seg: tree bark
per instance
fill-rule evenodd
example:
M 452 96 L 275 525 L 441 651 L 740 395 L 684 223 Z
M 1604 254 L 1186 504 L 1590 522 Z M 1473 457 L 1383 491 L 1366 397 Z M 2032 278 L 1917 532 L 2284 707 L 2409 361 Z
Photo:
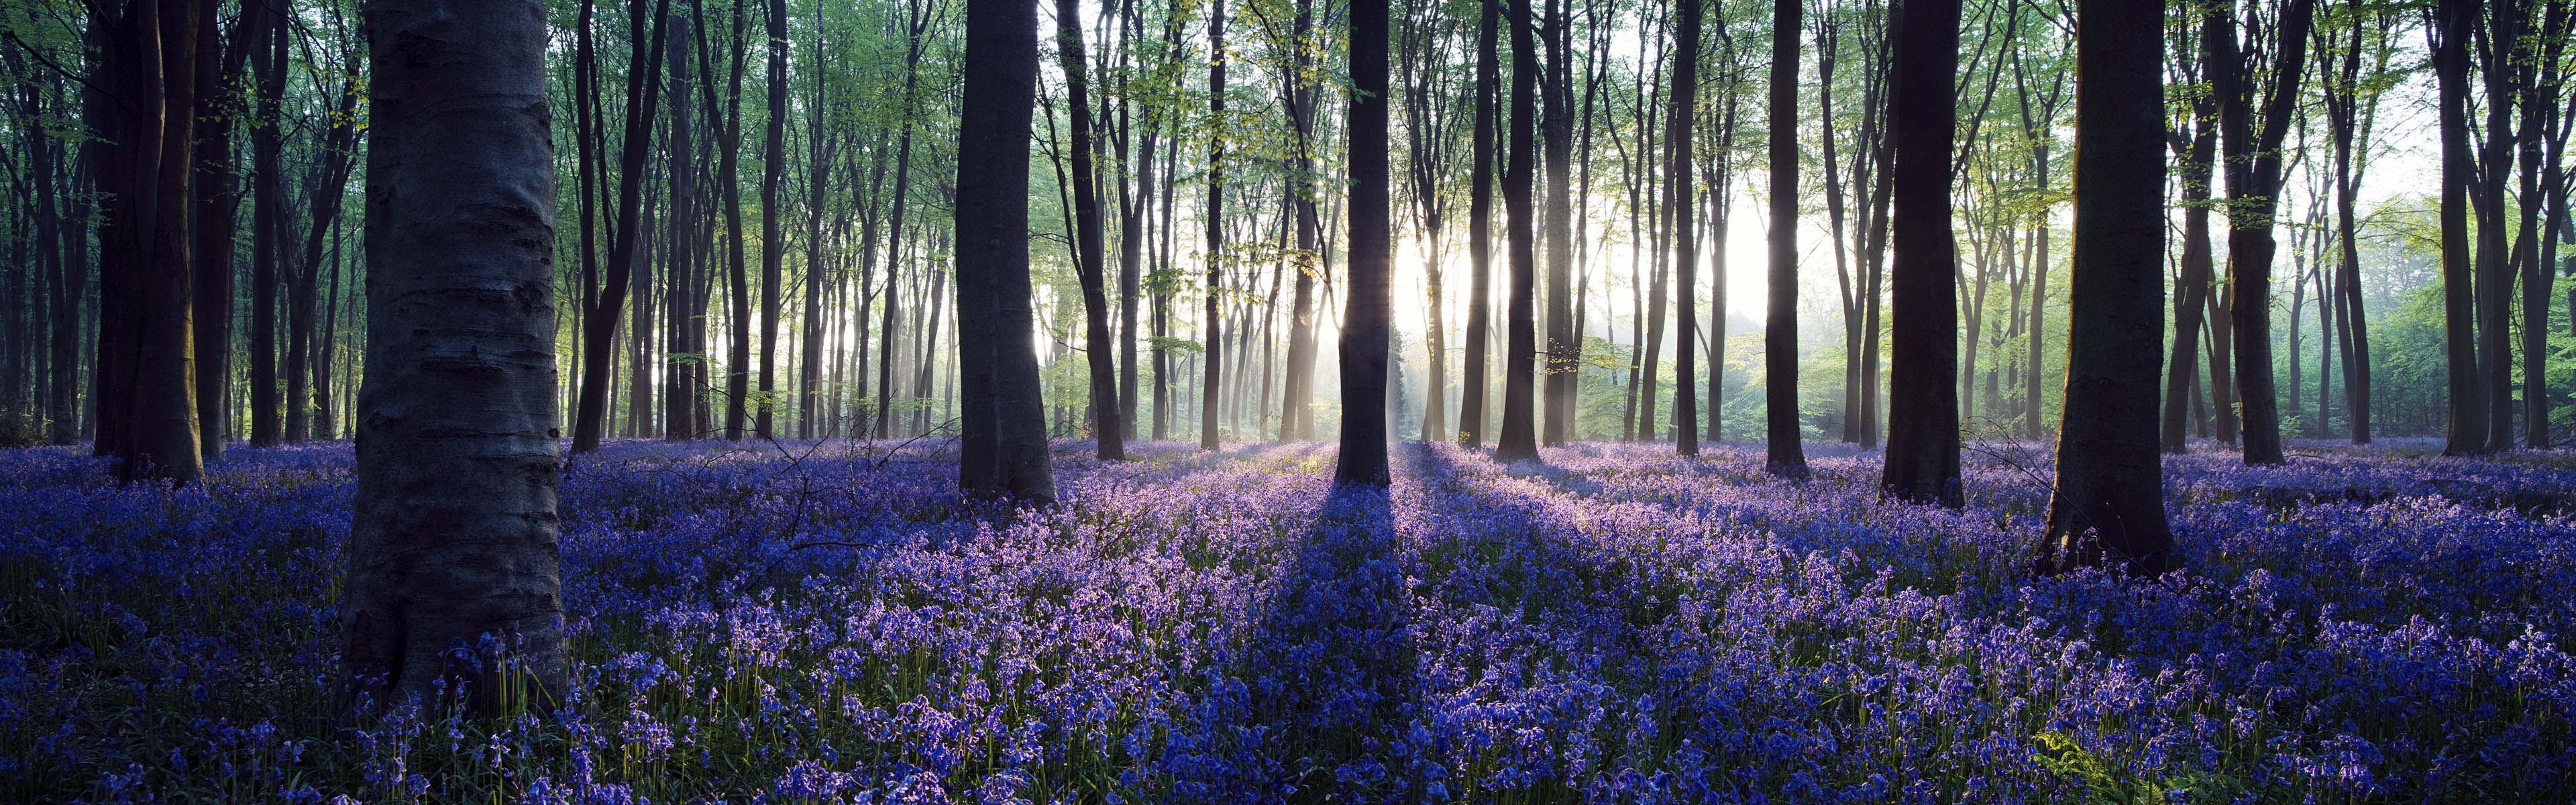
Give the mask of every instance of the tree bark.
M 1951 230 L 1952 140 L 1956 119 L 1954 76 L 1956 70 L 1960 6 L 1959 0 L 1907 0 L 1896 21 L 1895 82 L 1892 116 L 1894 156 L 1891 173 L 1893 259 L 1890 267 L 1891 331 L 1889 430 L 1882 486 L 1897 498 L 1958 508 L 1963 505 L 1957 388 L 1957 342 L 1956 255 Z
M 1207 245 L 1203 333 L 1206 358 L 1202 378 L 1200 429 L 1201 450 L 1219 450 L 1222 437 L 1220 408 L 1223 369 L 1220 314 L 1223 285 L 1223 186 L 1226 145 L 1225 99 L 1224 78 L 1228 56 L 1224 44 L 1225 0 L 1215 0 L 1209 18 L 1211 53 L 1209 80 L 1211 130 L 1208 175 L 1208 200 L 1205 212 Z
M 597 451 L 605 432 L 617 334 L 643 233 L 639 223 L 645 161 L 652 150 L 652 123 L 657 113 L 669 0 L 656 0 L 646 46 L 638 47 L 630 54 L 627 97 L 634 100 L 628 109 L 621 144 L 617 203 L 603 286 L 583 320 L 584 352 L 571 452 L 576 454 Z M 764 212 L 770 240 L 764 247 L 774 268 L 776 227 L 773 213 Z M 770 175 L 765 190 L 765 204 L 774 204 L 777 153 L 772 151 Z M 644 367 L 633 367 L 640 380 Z
M 2449 419 L 2444 455 L 2474 455 L 2488 453 L 2488 409 L 2478 361 L 2467 213 L 2468 193 L 2476 171 L 2468 149 L 2467 109 L 2469 101 L 2469 41 L 2478 16 L 2476 0 L 2441 0 L 2434 13 L 2432 59 L 2437 84 L 2442 176 L 2439 207 Z
M 1495 120 L 1499 90 L 1498 67 L 1498 34 L 1501 0 L 1480 4 L 1475 71 L 1470 203 L 1467 244 L 1470 260 L 1470 281 L 1458 431 L 1458 443 L 1471 448 L 1482 445 L 1487 398 L 1490 332 L 1491 238 Z
M 1391 482 L 1387 450 L 1388 347 L 1392 332 L 1391 270 L 1392 242 L 1389 189 L 1387 0 L 1352 0 L 1349 7 L 1349 69 L 1352 83 L 1347 140 L 1350 181 L 1350 246 L 1346 306 L 1339 351 L 1344 416 L 1335 485 L 1386 488 Z
M 2044 573 L 2114 561 L 2135 573 L 2156 574 L 2170 566 L 2172 537 L 2165 516 L 2156 418 L 2157 354 L 2163 338 L 2164 169 L 2162 51 L 2163 0 L 2083 0 L 2076 13 L 2077 110 L 2074 176 L 2074 212 L 2067 376 L 2047 534 L 2037 565 Z
M 1699 427 L 1693 347 L 1697 325 L 1695 292 L 1698 255 L 1697 229 L 1693 215 L 1698 200 L 1692 188 L 1692 176 L 1696 168 L 1693 151 L 1693 126 L 1698 108 L 1696 97 L 1703 6 L 1700 0 L 1677 0 L 1673 55 L 1675 63 L 1671 76 L 1671 102 L 1667 110 L 1665 182 L 1663 200 L 1673 219 L 1670 231 L 1674 237 L 1673 264 L 1677 290 L 1674 307 L 1677 332 L 1675 398 L 1672 413 L 1677 455 L 1691 457 L 1699 455 Z M 1722 328 L 1723 310 L 1711 312 Z M 1711 351 L 1716 352 L 1722 342 L 1712 340 Z
M 967 0 L 955 196 L 956 259 L 961 413 L 960 485 L 968 495 L 985 500 L 1007 498 L 1023 504 L 1047 505 L 1056 499 L 1036 357 L 1031 339 L 1034 325 L 1028 264 L 1027 168 L 1037 69 L 1036 6 L 1024 0 Z
M 1502 421 L 1494 460 L 1506 464 L 1537 457 L 1533 417 L 1534 363 L 1537 349 L 1534 317 L 1535 232 L 1532 204 L 1532 177 L 1535 166 L 1535 87 L 1539 74 L 1530 5 L 1538 0 L 1523 0 L 1511 8 L 1513 75 L 1511 88 L 1508 163 L 1501 181 L 1506 208 L 1510 285 L 1506 315 L 1508 332 Z
M 2254 83 L 2237 47 L 2233 16 L 2213 12 L 2208 35 L 2220 49 L 2211 63 L 2212 80 L 2218 91 L 2229 200 L 2229 254 L 2237 388 L 2243 412 L 2243 458 L 2247 464 L 2276 464 L 2284 462 L 2271 342 L 2271 265 L 2276 248 L 2273 223 L 2284 169 L 2279 147 L 2290 126 L 2299 90 L 2312 11 L 2312 0 L 2291 0 L 2282 8 L 2274 44 L 2273 85 L 2261 108 L 2257 130 Z
M 1798 182 L 1797 113 L 1800 16 L 1804 0 L 1777 0 L 1774 5 L 1770 100 L 1769 150 L 1771 222 L 1769 235 L 1768 306 L 1765 338 L 1766 472 L 1800 481 L 1809 476 L 1802 445 L 1802 423 L 1798 396 L 1797 261 L 1796 242 Z
M 553 252 L 555 196 L 544 61 L 549 28 L 542 4 L 531 0 L 382 0 L 367 5 L 372 140 L 367 169 L 368 368 L 358 404 L 357 491 L 342 612 L 343 706 L 370 713 L 412 697 L 449 697 L 493 720 L 546 711 L 567 686 L 558 544 Z
M 1057 0 L 1058 49 L 1067 85 L 1067 108 L 1071 119 L 1070 168 L 1076 227 L 1075 260 L 1086 316 L 1085 351 L 1090 373 L 1090 398 L 1098 458 L 1105 461 L 1124 461 L 1121 419 L 1105 283 L 1104 225 L 1092 156 L 1094 148 L 1079 0 Z

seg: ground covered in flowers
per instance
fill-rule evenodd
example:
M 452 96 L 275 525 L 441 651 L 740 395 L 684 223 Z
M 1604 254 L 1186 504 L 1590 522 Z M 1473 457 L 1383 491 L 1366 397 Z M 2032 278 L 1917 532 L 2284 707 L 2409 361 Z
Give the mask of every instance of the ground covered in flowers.
M 2050 468 L 2041 449 L 1977 445 L 1960 513 L 1877 500 L 1875 454 L 1828 454 L 1803 486 L 1765 479 L 1751 448 L 1686 462 L 1651 446 L 1575 446 L 1512 472 L 1452 446 L 1398 446 L 1391 494 L 1332 495 L 1330 445 L 1242 445 L 1214 455 L 1149 443 L 1141 461 L 1103 466 L 1060 444 L 1061 506 L 1001 520 L 962 505 L 944 447 L 836 443 L 749 447 L 619 444 L 570 464 L 564 477 L 564 569 L 577 679 L 565 707 L 484 727 L 433 711 L 352 726 L 332 712 L 336 587 L 353 485 L 346 445 L 236 452 L 196 488 L 117 488 L 94 459 L 69 449 L 0 452 L 0 801 L 831 802 L 2460 802 L 2576 799 L 2570 713 L 2576 706 L 2576 475 L 2566 454 L 2519 454 L 2486 463 L 2308 446 L 2285 468 L 2251 469 L 2216 451 L 2171 459 L 2167 481 L 2186 571 L 2151 581 L 2031 577 L 2022 570 L 2042 517 Z

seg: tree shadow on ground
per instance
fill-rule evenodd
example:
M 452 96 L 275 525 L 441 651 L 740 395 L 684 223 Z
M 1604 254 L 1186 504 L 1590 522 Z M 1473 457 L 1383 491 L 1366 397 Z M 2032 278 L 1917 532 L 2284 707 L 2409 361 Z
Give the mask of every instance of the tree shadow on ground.
M 1254 611 L 1257 621 L 1236 653 L 1214 670 L 1189 725 L 1176 725 L 1163 761 L 1179 800 L 1205 802 L 1385 801 L 1403 799 L 1409 784 L 1400 778 L 1398 759 L 1409 753 L 1400 733 L 1419 711 L 1410 594 L 1405 584 L 1406 548 L 1396 530 L 1388 491 L 1344 486 L 1331 493 L 1276 574 L 1268 600 Z

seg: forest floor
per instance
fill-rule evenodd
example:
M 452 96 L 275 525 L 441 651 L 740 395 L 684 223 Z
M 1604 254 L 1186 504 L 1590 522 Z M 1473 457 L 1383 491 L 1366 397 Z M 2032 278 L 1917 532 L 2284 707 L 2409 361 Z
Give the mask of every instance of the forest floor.
M 1333 494 L 1330 445 L 1139 446 L 1143 461 L 1101 465 L 1078 442 L 1057 445 L 1061 506 L 999 519 L 960 503 L 950 447 L 839 442 L 773 445 L 625 442 L 569 463 L 562 483 L 564 578 L 576 678 L 563 709 L 482 725 L 417 710 L 354 727 L 333 718 L 337 588 L 353 484 L 347 444 L 235 451 L 196 487 L 117 487 L 84 449 L 0 451 L 0 801 L 835 802 L 1771 802 L 2566 801 L 2575 796 L 2576 455 L 2542 452 L 2475 461 L 2421 457 L 2423 443 L 2368 450 L 2300 443 L 2287 467 L 2248 468 L 2213 447 L 2166 463 L 2171 516 L 2188 570 L 2151 580 L 2031 577 L 2024 568 L 2045 514 L 2049 455 L 2036 445 L 1972 444 L 1963 512 L 1879 501 L 1877 454 L 1818 444 L 1815 481 L 1794 485 L 1761 475 L 1759 446 L 1725 446 L 1688 462 L 1655 445 L 1573 445 L 1511 473 L 1454 446 L 1399 445 L 1392 492 Z

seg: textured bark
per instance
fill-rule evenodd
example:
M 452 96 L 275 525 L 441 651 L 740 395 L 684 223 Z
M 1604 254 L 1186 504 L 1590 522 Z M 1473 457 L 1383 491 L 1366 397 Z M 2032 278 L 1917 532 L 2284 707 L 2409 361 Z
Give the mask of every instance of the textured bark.
M 1501 181 L 1507 216 L 1507 249 L 1510 274 L 1506 319 L 1507 329 L 1503 409 L 1495 459 L 1506 464 L 1537 457 L 1533 418 L 1534 364 L 1537 349 L 1534 317 L 1535 237 L 1532 203 L 1532 181 L 1535 165 L 1535 86 L 1539 74 L 1530 5 L 1537 0 L 1523 0 L 1511 9 L 1513 76 L 1509 105 L 1508 163 Z
M 1798 393 L 1797 266 L 1796 242 L 1798 182 L 1797 111 L 1798 37 L 1803 0 L 1777 0 L 1774 5 L 1770 100 L 1769 150 L 1771 225 L 1769 232 L 1768 303 L 1765 338 L 1766 472 L 1794 479 L 1805 479 L 1809 473 L 1803 453 Z
M 380 0 L 366 6 L 372 136 L 368 157 L 366 226 L 370 335 L 357 415 L 357 491 L 342 612 L 344 704 L 364 712 L 408 698 L 448 696 L 493 719 L 544 709 L 567 685 L 558 545 L 553 258 L 555 195 L 544 64 L 548 27 L 542 4 L 531 0 Z
M 1392 329 L 1391 287 L 1392 236 L 1389 189 L 1387 0 L 1350 0 L 1349 49 L 1352 96 L 1348 102 L 1348 139 L 1350 252 L 1348 256 L 1346 308 L 1339 350 L 1344 419 L 1334 484 L 1386 488 L 1391 482 L 1388 455 L 1388 355 Z
M 1034 327 L 1028 257 L 1027 168 L 1037 69 L 1036 6 L 1024 0 L 967 0 L 955 213 L 958 328 L 961 410 L 960 485 L 968 495 L 983 499 L 1009 498 L 1023 504 L 1046 505 L 1055 499 L 1036 356 L 1031 340 Z
M 1677 0 L 1670 104 L 1667 110 L 1664 203 L 1673 218 L 1670 230 L 1674 238 L 1673 263 L 1677 294 L 1673 308 L 1677 324 L 1676 374 L 1673 425 L 1678 456 L 1696 456 L 1699 452 L 1699 430 L 1693 350 L 1697 325 L 1695 292 L 1698 257 L 1697 227 L 1692 217 L 1698 201 L 1691 184 L 1696 166 L 1693 151 L 1693 126 L 1697 109 L 1698 61 L 1702 22 L 1701 0 Z M 1723 329 L 1723 308 L 1711 311 L 1717 329 Z M 1722 338 L 1711 340 L 1711 352 L 1721 349 Z M 1712 363 L 1722 363 L 1722 354 L 1712 356 Z
M 1957 368 L 1956 254 L 1951 229 L 1952 140 L 1956 118 L 1955 88 L 1960 4 L 1957 0 L 1908 0 L 1896 22 L 1892 184 L 1891 338 L 1889 428 L 1882 487 L 1898 498 L 1955 507 L 1962 505 Z
M 2044 572 L 2116 561 L 2132 572 L 2158 574 L 2170 565 L 2172 538 L 2165 514 L 2156 417 L 2157 359 L 2163 336 L 2164 188 L 2162 50 L 2163 0 L 2084 0 L 2076 12 L 2076 66 L 2078 90 L 2074 171 L 2074 208 L 2067 377 L 2046 539 L 2036 565 Z
M 1458 439 L 1463 446 L 1474 447 L 1483 443 L 1487 399 L 1490 332 L 1491 240 L 1494 147 L 1498 93 L 1498 52 L 1499 2 L 1481 4 L 1476 48 L 1470 202 L 1467 245 L 1470 259 L 1470 273 Z
M 595 452 L 605 433 L 616 339 L 643 234 L 639 224 L 645 160 L 652 150 L 651 126 L 657 112 L 669 0 L 656 0 L 652 13 L 650 34 L 643 38 L 649 45 L 631 49 L 626 92 L 631 100 L 621 142 L 617 204 L 603 281 L 598 295 L 582 319 L 584 344 L 572 453 Z M 767 249 L 774 260 L 776 246 L 774 216 L 764 213 L 771 221 Z M 774 166 L 768 191 L 774 203 Z M 640 381 L 645 369 L 640 365 L 632 367 Z

